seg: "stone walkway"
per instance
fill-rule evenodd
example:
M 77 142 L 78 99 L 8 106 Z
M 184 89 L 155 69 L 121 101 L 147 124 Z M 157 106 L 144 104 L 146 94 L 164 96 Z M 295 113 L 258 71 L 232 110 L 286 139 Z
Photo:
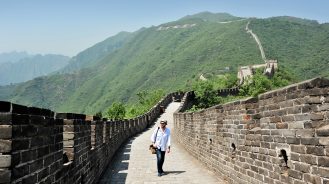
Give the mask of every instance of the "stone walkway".
M 132 184 L 197 184 L 201 183 L 206 184 L 226 184 L 226 182 L 216 177 L 213 173 L 209 171 L 194 158 L 190 155 L 172 138 L 171 152 L 166 155 L 163 168 L 166 174 L 160 177 L 157 176 L 156 163 L 156 156 L 151 154 L 147 147 L 151 144 L 150 137 L 154 129 L 158 126 L 159 122 L 155 122 L 157 123 L 151 128 L 132 138 L 118 151 L 110 165 L 105 172 L 99 183 L 102 184 L 125 184 L 123 183 Z M 168 126 L 173 132 L 173 112 L 179 107 L 179 103 L 173 102 L 167 107 L 166 112 L 158 119 L 168 119 Z

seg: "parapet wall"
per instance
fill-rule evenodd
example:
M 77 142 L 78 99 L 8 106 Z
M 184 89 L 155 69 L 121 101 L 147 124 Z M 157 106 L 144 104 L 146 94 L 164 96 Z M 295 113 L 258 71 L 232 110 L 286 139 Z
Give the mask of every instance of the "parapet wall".
M 7 102 L 0 102 L 0 184 L 7 183 L 29 183 L 33 184 L 38 183 L 56 183 L 65 184 L 96 183 L 103 172 L 106 168 L 116 151 L 121 145 L 125 141 L 130 137 L 140 132 L 153 123 L 161 113 L 161 109 L 169 104 L 173 97 L 180 98 L 181 93 L 173 93 L 168 95 L 148 112 L 142 116 L 135 119 L 120 121 L 106 121 L 98 120 L 94 117 L 90 118 L 82 114 L 60 113 L 55 113 L 49 110 L 23 106 Z
M 184 113 L 179 110 L 174 114 L 174 136 L 190 153 L 202 162 L 210 169 L 230 183 L 246 183 L 250 184 L 275 183 L 288 183 L 297 184 L 314 183 L 325 184 L 329 183 L 329 80 L 317 78 L 263 94 L 257 97 L 216 106 L 197 112 Z M 183 99 L 182 110 L 188 103 L 188 93 Z

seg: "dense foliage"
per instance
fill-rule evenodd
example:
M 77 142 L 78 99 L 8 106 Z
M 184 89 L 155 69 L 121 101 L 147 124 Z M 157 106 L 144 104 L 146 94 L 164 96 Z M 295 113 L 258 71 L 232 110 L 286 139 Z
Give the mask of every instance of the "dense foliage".
M 235 87 L 237 87 L 237 77 L 233 74 L 227 74 L 223 77 L 215 77 L 209 80 L 203 81 L 199 80 L 194 83 L 193 88 L 196 98 L 196 102 L 189 111 L 194 111 L 230 101 L 247 97 L 252 96 L 254 97 L 260 94 L 270 90 L 286 86 L 296 81 L 295 77 L 290 73 L 283 68 L 275 72 L 274 76 L 270 78 L 263 74 L 263 69 L 261 68 L 254 71 L 253 77 L 246 80 L 242 86 L 239 86 L 240 91 L 239 95 L 235 96 L 228 96 L 224 97 L 218 96 L 217 90 L 221 89 Z
M 263 74 L 263 70 L 259 69 L 257 70 L 256 70 L 252 78 L 250 78 L 244 82 L 244 83 L 240 88 L 240 95 L 243 96 L 256 96 L 267 91 L 281 87 L 286 86 L 292 83 L 294 80 L 293 76 L 286 72 L 282 69 L 276 72 L 272 78 L 268 78 L 267 76 Z
M 131 118 L 136 117 L 145 113 L 148 111 L 162 99 L 165 95 L 164 90 L 159 89 L 161 90 L 146 91 L 142 91 L 138 93 L 137 92 L 138 99 L 138 103 L 131 104 L 127 106 L 127 111 L 126 118 Z
M 218 90 L 221 89 L 236 87 L 237 85 L 237 79 L 236 75 L 232 73 L 233 74 L 227 74 L 219 76 L 215 76 L 207 80 L 198 80 L 193 83 L 192 90 L 194 91 L 196 98 L 196 102 L 191 111 L 195 111 L 196 110 L 205 108 L 222 103 L 229 98 L 225 98 L 218 96 Z
M 107 112 L 107 116 L 109 119 L 116 120 L 123 120 L 125 116 L 126 112 L 125 108 L 123 103 L 115 102 L 114 102 L 108 110 Z

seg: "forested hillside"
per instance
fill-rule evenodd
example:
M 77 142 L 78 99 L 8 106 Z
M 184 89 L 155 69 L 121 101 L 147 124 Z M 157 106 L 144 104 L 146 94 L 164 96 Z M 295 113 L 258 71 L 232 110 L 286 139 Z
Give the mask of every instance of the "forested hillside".
M 84 113 L 93 113 L 104 110 L 117 100 L 126 103 L 134 102 L 137 93 L 146 90 L 162 89 L 166 92 L 190 89 L 192 81 L 197 80 L 201 74 L 219 75 L 228 72 L 236 73 L 239 66 L 264 63 L 259 52 L 258 46 L 252 36 L 245 31 L 246 24 L 250 21 L 249 27 L 259 38 L 263 46 L 267 59 L 277 59 L 280 65 L 284 66 L 294 74 L 298 76 L 300 80 L 328 73 L 328 69 L 324 67 L 328 60 L 328 25 L 306 20 L 283 17 L 264 19 L 251 19 L 234 17 L 227 14 L 213 14 L 205 12 L 192 16 L 187 16 L 179 20 L 148 28 L 144 28 L 138 31 L 124 36 L 116 47 L 109 52 L 94 60 L 87 55 L 87 50 L 79 54 L 89 59 L 81 63 L 87 63 L 83 69 L 75 70 L 69 74 L 59 74 L 47 77 L 41 77 L 9 89 L 0 88 L 0 92 L 5 94 L 0 96 L 3 99 L 26 105 L 50 108 L 57 111 Z M 94 56 L 97 50 L 92 47 Z M 121 40 L 112 38 L 108 40 Z

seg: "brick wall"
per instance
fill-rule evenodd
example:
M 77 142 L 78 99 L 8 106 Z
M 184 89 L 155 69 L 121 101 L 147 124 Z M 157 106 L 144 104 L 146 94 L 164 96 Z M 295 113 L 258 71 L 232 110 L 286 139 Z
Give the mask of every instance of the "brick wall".
M 174 114 L 174 136 L 190 153 L 202 162 L 210 169 L 231 183 L 248 183 L 252 184 L 271 183 L 290 183 L 295 184 L 310 183 L 329 184 L 329 80 L 317 78 L 260 95 L 256 98 L 252 98 L 216 106 L 200 111 L 192 113 L 186 113 L 179 111 Z M 189 98 L 185 96 L 184 103 L 188 103 Z
M 104 121 L 81 114 L 63 113 L 55 113 L 49 110 L 23 106 L 7 102 L 0 102 L 0 184 L 9 183 L 29 183 L 33 184 L 38 183 L 58 183 L 62 184 L 89 183 L 96 183 L 107 166 L 118 148 L 130 137 L 142 131 L 154 122 L 161 112 L 161 108 L 167 106 L 171 101 L 173 97 L 180 98 L 181 93 L 173 93 L 168 95 L 147 113 L 135 119 L 120 121 Z

